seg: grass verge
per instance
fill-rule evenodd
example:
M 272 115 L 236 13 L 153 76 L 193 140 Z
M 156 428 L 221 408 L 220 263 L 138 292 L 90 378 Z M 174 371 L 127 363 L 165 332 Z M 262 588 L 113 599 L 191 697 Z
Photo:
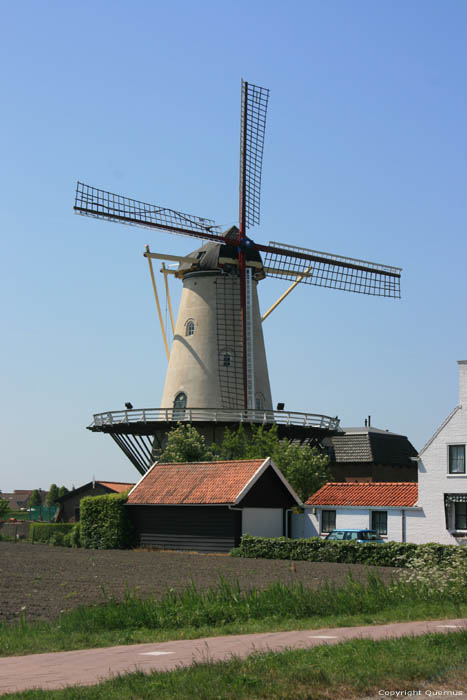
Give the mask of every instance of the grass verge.
M 65 613 L 55 621 L 29 623 L 23 617 L 14 625 L 0 625 L 0 655 L 4 656 L 157 641 L 195 638 L 220 635 L 326 627 L 350 626 L 422 619 L 440 619 L 467 615 L 467 590 L 462 598 L 450 597 L 445 593 L 434 593 L 421 598 L 416 584 L 396 582 L 387 586 L 374 575 L 369 575 L 367 584 L 349 578 L 344 586 L 336 587 L 327 583 L 314 590 L 299 584 L 291 586 L 276 583 L 263 590 L 240 590 L 239 584 L 231 585 L 222 580 L 216 588 L 202 591 L 193 586 L 181 592 L 169 591 L 160 599 L 140 599 L 136 593 L 128 593 L 122 601 L 109 597 L 106 603 Z
M 139 672 L 117 677 L 92 687 L 73 687 L 56 691 L 36 690 L 4 695 L 5 700 L 134 700 L 161 700 L 190 700 L 197 698 L 204 700 L 317 700 L 344 698 L 348 700 L 371 694 L 389 697 L 389 691 L 403 691 L 398 696 L 459 695 L 467 689 L 467 663 L 465 653 L 467 642 L 467 631 L 453 633 L 428 635 L 375 642 L 370 640 L 355 640 L 331 646 L 325 645 L 311 649 L 254 654 L 243 660 L 236 658 L 227 661 L 197 663 L 186 669 L 146 675 Z

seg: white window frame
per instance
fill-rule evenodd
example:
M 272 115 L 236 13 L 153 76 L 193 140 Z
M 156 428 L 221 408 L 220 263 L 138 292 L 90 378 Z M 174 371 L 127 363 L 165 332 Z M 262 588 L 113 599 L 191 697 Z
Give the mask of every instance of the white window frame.
M 195 333 L 195 323 L 194 319 L 190 318 L 185 322 L 185 336 L 188 337 L 193 336 Z
M 467 521 L 466 523 L 466 527 L 464 528 L 459 528 L 457 527 L 456 518 L 456 506 L 463 505 L 467 508 L 467 503 L 465 502 L 461 502 L 457 503 L 453 503 L 453 515 L 454 523 L 453 521 L 454 526 L 454 530 L 458 531 L 463 532 L 467 531 Z
M 332 530 L 336 529 L 337 514 L 336 509 L 321 509 L 320 526 L 320 534 L 328 534 L 333 531 Z M 328 513 L 334 512 L 334 527 L 331 529 L 323 529 L 323 523 L 324 517 L 323 517 L 325 512 Z
M 465 443 L 450 443 L 446 445 L 447 453 L 447 475 L 452 476 L 462 477 L 467 475 L 466 468 L 466 448 Z M 451 471 L 451 465 L 450 454 L 451 452 L 450 447 L 464 447 L 464 471 L 460 472 L 455 472 Z
M 370 524 L 369 522 L 370 528 L 368 529 L 376 530 L 377 533 L 382 537 L 387 537 L 388 535 L 388 511 L 383 509 L 379 510 L 371 510 L 370 513 Z M 382 534 L 377 528 L 373 527 L 373 516 L 377 513 L 385 513 L 386 517 L 386 531 Z

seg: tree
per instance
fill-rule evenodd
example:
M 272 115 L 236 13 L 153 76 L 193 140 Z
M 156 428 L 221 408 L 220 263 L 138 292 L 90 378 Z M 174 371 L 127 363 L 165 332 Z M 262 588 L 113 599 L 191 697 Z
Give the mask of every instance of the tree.
M 10 510 L 9 502 L 6 499 L 0 498 L 0 520 L 2 520 L 8 517 L 11 511 Z
M 243 459 L 247 453 L 248 447 L 248 438 L 242 424 L 239 427 L 236 431 L 231 431 L 227 428 L 225 428 L 223 441 L 219 447 L 213 445 L 219 453 L 219 458 L 226 460 Z
M 189 424 L 184 424 L 178 423 L 176 428 L 174 428 L 169 432 L 166 446 L 158 461 L 162 463 L 178 463 L 204 461 L 212 461 L 215 457 L 213 450 L 207 446 L 204 436 L 200 435 L 196 429 Z
M 53 484 L 50 485 L 48 493 L 46 499 L 46 506 L 50 508 L 56 505 L 57 505 L 57 501 L 59 496 L 59 490 L 57 485 L 53 483 Z
M 31 494 L 29 500 L 29 507 L 35 507 L 40 506 L 42 505 L 42 501 L 41 496 L 38 489 L 34 489 Z
M 281 442 L 280 448 L 273 459 L 278 467 L 294 489 L 300 498 L 304 502 L 322 486 L 333 478 L 329 470 L 329 459 L 328 455 L 321 453 L 317 447 L 294 444 L 287 440 Z
M 66 487 L 62 485 L 58 490 L 58 498 L 60 498 L 65 495 L 69 493 L 69 489 Z

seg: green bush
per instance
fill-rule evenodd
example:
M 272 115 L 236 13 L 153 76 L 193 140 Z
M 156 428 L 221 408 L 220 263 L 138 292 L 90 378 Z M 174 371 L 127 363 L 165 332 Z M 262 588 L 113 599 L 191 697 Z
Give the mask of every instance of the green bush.
M 59 546 L 63 545 L 63 537 L 72 530 L 74 523 L 37 523 L 33 522 L 30 526 L 29 535 L 30 542 L 48 543 Z
M 70 546 L 77 548 L 81 547 L 80 532 L 80 522 L 77 522 L 72 529 L 71 533 L 69 534 L 70 540 Z
M 82 498 L 80 505 L 80 542 L 82 547 L 96 549 L 123 549 L 132 547 L 134 543 L 134 529 L 125 506 L 128 494 L 111 494 L 107 495 Z
M 285 537 L 275 538 L 264 538 L 244 535 L 241 540 L 241 545 L 233 552 L 233 556 L 241 556 L 249 558 L 261 558 L 367 564 L 379 566 L 406 567 L 416 557 L 423 553 L 430 557 L 430 561 L 440 564 L 450 564 L 458 555 L 459 547 L 455 545 L 442 545 L 434 543 L 418 545 L 414 543 L 389 542 L 382 544 L 378 543 L 362 544 L 350 541 L 327 541 L 317 537 L 306 539 L 290 539 Z M 460 556 L 467 558 L 467 547 Z

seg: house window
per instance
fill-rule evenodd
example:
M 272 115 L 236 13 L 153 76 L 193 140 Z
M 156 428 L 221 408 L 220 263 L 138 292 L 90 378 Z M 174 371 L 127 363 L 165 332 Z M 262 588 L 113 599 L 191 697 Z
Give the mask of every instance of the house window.
M 323 533 L 328 533 L 336 528 L 336 510 L 322 510 L 321 531 Z
M 182 420 L 185 416 L 185 410 L 187 402 L 187 397 L 185 393 L 181 392 L 176 395 L 173 405 L 173 416 L 172 416 L 174 420 Z
M 465 474 L 465 445 L 449 445 L 449 474 Z
M 379 535 L 387 535 L 387 511 L 372 511 L 371 516 L 371 529 L 375 530 Z
M 226 352 L 224 353 L 223 354 L 223 366 L 226 367 L 230 367 L 231 365 L 231 357 L 230 353 Z
M 186 329 L 186 336 L 194 336 L 195 326 L 194 320 L 190 319 L 185 323 Z
M 467 502 L 457 502 L 454 504 L 455 508 L 455 530 L 467 530 Z

